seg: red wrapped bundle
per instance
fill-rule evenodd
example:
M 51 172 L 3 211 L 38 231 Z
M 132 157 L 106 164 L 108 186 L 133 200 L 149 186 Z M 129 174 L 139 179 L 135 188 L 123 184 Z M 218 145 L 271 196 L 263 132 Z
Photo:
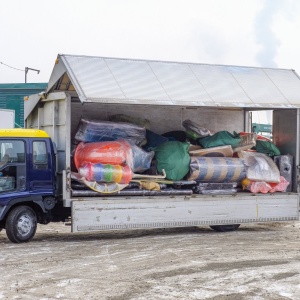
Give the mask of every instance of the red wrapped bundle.
M 133 166 L 133 156 L 131 147 L 129 143 L 123 139 L 119 141 L 95 142 L 89 143 L 85 143 L 81 142 L 77 147 L 75 151 L 74 158 L 75 165 L 77 169 L 87 163 L 91 163 L 95 164 L 100 163 L 104 164 L 121 165 L 125 163 L 132 168 Z

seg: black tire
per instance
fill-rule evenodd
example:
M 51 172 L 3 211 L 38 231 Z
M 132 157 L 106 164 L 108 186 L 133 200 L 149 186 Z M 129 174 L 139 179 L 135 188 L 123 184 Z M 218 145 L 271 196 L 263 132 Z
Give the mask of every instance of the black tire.
M 8 216 L 6 220 L 6 225 L 5 227 L 7 236 L 10 241 L 14 243 L 18 243 L 27 242 L 31 240 L 34 236 L 37 228 L 37 218 L 36 214 L 33 209 L 27 206 L 18 206 L 11 211 Z
M 223 232 L 234 231 L 238 229 L 240 225 L 241 224 L 232 224 L 228 225 L 218 225 L 210 226 L 212 229 L 218 232 Z

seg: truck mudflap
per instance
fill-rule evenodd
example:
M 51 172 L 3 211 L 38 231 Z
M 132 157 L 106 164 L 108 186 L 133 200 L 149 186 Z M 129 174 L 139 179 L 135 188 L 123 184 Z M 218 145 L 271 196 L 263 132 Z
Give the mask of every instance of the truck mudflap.
M 209 225 L 236 224 L 244 223 L 286 221 L 299 220 L 299 199 L 297 194 L 279 193 L 267 195 L 255 195 L 251 194 L 240 196 L 225 195 L 220 197 L 208 196 L 200 196 L 192 197 L 182 196 L 159 198 L 148 198 L 138 197 L 123 199 L 114 198 L 108 199 L 78 200 L 72 200 L 71 204 L 72 214 L 72 232 L 79 232 L 103 230 L 159 228 L 182 227 Z

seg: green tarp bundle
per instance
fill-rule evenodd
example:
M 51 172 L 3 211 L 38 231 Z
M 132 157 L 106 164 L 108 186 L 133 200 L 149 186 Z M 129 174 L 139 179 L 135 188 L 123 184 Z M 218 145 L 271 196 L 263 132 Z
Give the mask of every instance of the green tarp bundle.
M 174 141 L 166 142 L 155 148 L 155 157 L 157 161 L 157 170 L 161 173 L 163 168 L 166 173 L 166 178 L 170 180 L 182 180 L 187 173 L 189 172 L 190 158 L 188 151 L 190 144 L 182 142 Z
M 222 146 L 226 145 L 230 145 L 234 148 L 238 146 L 241 142 L 242 140 L 240 136 L 240 135 L 235 132 L 232 135 L 230 132 L 226 131 L 219 131 L 213 135 L 202 138 L 199 139 L 198 142 L 202 147 L 207 148 Z
M 256 140 L 256 144 L 255 148 L 257 152 L 263 153 L 268 155 L 269 156 L 278 156 L 281 154 L 280 151 L 272 142 L 260 140 Z

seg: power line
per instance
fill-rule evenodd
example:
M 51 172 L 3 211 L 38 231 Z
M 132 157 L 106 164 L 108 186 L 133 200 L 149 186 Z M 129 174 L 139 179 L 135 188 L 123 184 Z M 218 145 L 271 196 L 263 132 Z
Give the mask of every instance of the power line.
M 27 83 L 27 74 L 29 70 L 36 71 L 39 75 L 40 71 L 40 70 L 35 69 L 27 67 L 26 66 L 24 70 L 13 67 L 6 64 L 0 61 L 0 64 L 5 65 L 5 66 L 15 70 L 25 72 L 25 83 Z
M 19 69 L 8 65 L 2 62 L 0 62 L 0 64 L 4 65 L 12 69 L 24 72 L 26 70 Z

